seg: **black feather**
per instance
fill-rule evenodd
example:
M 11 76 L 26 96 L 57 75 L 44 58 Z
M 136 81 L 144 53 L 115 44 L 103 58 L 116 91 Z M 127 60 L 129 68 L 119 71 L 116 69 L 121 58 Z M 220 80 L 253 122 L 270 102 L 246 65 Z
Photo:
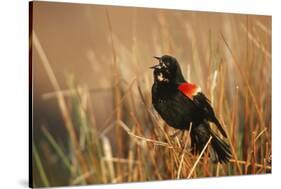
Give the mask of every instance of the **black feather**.
M 185 83 L 180 67 L 176 59 L 168 55 L 164 55 L 159 60 L 159 65 L 153 66 L 154 72 L 154 83 L 152 87 L 152 104 L 162 118 L 168 125 L 174 128 L 184 130 L 189 130 L 190 123 L 193 125 L 190 133 L 192 149 L 192 152 L 197 154 L 201 152 L 209 139 L 212 135 L 211 145 L 216 155 L 218 162 L 224 163 L 228 162 L 231 157 L 231 153 L 230 146 L 223 140 L 216 135 L 210 128 L 209 121 L 215 123 L 217 127 L 223 136 L 227 137 L 226 133 L 216 117 L 213 109 L 207 97 L 203 93 L 199 92 L 191 98 L 182 92 L 178 87 Z
M 217 136 L 211 129 L 208 123 L 201 123 L 196 125 L 192 125 L 192 128 L 190 133 L 191 137 L 191 142 L 192 152 L 196 154 L 198 154 L 201 152 L 211 136 L 212 136 L 211 143 L 211 145 L 216 155 L 217 162 L 224 163 L 228 162 L 231 157 L 231 150 L 229 145 L 224 141 Z
M 215 123 L 215 124 L 221 133 L 224 137 L 227 137 L 226 133 L 219 122 L 216 117 L 213 109 L 210 104 L 210 100 L 202 93 L 200 92 L 193 97 L 193 101 L 199 109 L 201 109 L 202 112 L 207 120 L 212 122 Z

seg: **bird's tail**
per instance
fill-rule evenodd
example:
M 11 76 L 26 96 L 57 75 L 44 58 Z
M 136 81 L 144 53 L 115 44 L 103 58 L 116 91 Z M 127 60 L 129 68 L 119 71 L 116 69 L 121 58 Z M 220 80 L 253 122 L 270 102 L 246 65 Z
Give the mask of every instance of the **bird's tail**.
M 212 137 L 213 137 L 211 142 L 213 150 L 215 151 L 217 159 L 220 163 L 227 163 L 232 156 L 231 150 L 229 144 L 228 144 L 211 131 L 211 133 Z
M 227 163 L 231 157 L 232 156 L 231 151 L 229 144 L 228 144 L 216 135 L 211 129 L 208 123 L 201 123 L 201 124 L 193 126 L 192 127 L 190 135 L 191 135 L 191 138 L 192 152 L 198 154 L 201 152 L 211 136 L 212 136 L 211 143 L 210 141 L 213 151 L 215 152 L 216 160 L 220 162 L 221 163 Z

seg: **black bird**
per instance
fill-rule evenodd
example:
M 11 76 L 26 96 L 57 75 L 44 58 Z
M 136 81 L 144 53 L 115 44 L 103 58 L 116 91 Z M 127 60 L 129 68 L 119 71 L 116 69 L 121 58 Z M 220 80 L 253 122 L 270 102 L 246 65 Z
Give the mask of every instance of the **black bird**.
M 231 157 L 231 153 L 230 146 L 216 134 L 214 132 L 211 128 L 209 122 L 212 122 L 216 125 L 223 137 L 227 137 L 226 133 L 215 115 L 213 108 L 212 108 L 208 99 L 201 91 L 200 87 L 196 86 L 196 85 L 185 80 L 178 62 L 174 57 L 167 55 L 160 57 L 155 57 L 159 62 L 159 64 L 152 66 L 154 78 L 154 83 L 152 87 L 152 102 L 154 107 L 165 122 L 171 127 L 182 130 L 189 130 L 189 126 L 192 125 L 190 133 L 192 152 L 196 154 L 201 152 L 211 136 L 212 138 L 210 143 L 215 153 L 216 160 L 222 163 L 228 162 Z

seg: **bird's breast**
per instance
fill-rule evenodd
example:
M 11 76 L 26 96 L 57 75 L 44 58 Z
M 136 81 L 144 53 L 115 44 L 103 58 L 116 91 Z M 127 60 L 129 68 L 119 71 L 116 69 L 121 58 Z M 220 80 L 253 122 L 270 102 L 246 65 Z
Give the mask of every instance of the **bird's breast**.
M 193 106 L 190 100 L 188 100 L 180 91 L 179 92 L 175 86 L 175 89 L 171 88 L 164 90 L 160 87 L 155 85 L 153 90 L 152 88 L 153 93 L 153 97 L 152 102 L 154 107 L 161 117 L 165 120 L 167 124 L 175 128 L 180 129 L 185 129 L 187 124 L 191 121 L 192 107 Z

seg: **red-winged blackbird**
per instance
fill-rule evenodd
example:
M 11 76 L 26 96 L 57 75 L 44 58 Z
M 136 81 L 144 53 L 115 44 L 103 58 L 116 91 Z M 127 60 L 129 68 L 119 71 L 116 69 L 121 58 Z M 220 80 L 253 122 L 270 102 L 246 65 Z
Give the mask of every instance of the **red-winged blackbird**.
M 201 152 L 211 136 L 212 136 L 211 145 L 215 153 L 216 158 L 219 162 L 224 163 L 228 162 L 231 157 L 231 153 L 230 146 L 211 130 L 209 122 L 213 122 L 217 127 L 223 136 L 228 137 L 215 115 L 213 108 L 212 108 L 208 99 L 201 91 L 199 87 L 192 83 L 186 81 L 183 76 L 179 63 L 174 57 L 167 55 L 160 57 L 155 57 L 159 62 L 159 64 L 152 66 L 154 78 L 154 83 L 152 87 L 152 102 L 154 107 L 167 124 L 174 128 L 182 130 L 189 130 L 189 126 L 192 125 L 190 133 L 192 153 L 199 153 Z

